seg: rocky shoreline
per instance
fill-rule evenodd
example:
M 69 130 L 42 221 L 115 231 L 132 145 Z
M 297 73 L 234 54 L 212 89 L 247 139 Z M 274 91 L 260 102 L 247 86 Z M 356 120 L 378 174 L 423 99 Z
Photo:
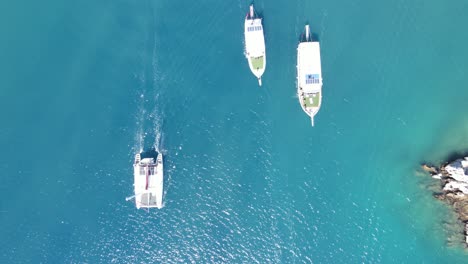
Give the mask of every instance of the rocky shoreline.
M 457 214 L 459 219 L 464 225 L 465 246 L 468 246 L 468 157 L 464 157 L 444 164 L 439 167 L 432 166 L 427 164 L 421 166 L 423 170 L 431 174 L 433 178 L 439 180 L 441 184 L 441 191 L 434 193 L 434 197 L 445 202 L 451 206 Z

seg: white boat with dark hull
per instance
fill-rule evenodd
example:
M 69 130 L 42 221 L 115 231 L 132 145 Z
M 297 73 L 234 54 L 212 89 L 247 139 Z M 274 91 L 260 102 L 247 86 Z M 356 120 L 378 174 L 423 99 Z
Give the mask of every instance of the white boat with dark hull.
M 266 60 L 265 45 L 263 28 L 262 23 L 262 19 L 258 17 L 254 10 L 253 5 L 250 5 L 250 9 L 246 16 L 245 21 L 244 36 L 245 34 L 245 55 L 248 61 L 252 73 L 257 77 L 260 87 L 262 84 L 261 78 L 265 71 L 266 64 Z
M 163 157 L 161 153 L 151 150 L 152 151 L 142 152 L 135 155 L 134 168 L 134 195 L 130 197 L 126 198 L 126 200 L 135 199 L 136 208 L 162 208 L 163 202 Z
M 314 125 L 314 117 L 320 109 L 322 101 L 322 75 L 321 68 L 320 47 L 319 42 L 313 42 L 310 32 L 309 25 L 305 25 L 305 36 L 298 45 L 297 54 L 297 91 L 300 105 L 305 113 L 311 118 L 312 126 Z

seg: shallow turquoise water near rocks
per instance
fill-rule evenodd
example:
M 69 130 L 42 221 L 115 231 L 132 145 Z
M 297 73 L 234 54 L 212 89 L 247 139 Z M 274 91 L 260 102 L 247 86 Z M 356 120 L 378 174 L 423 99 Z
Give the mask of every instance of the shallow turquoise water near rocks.
M 120 1 L 44 2 L 19 1 L 1 5 L 0 12 L 0 100 L 1 192 L 0 215 L 0 263 L 82 263 L 190 262 L 363 263 L 462 263 L 468 258 L 461 248 L 446 248 L 443 222 L 451 219 L 449 211 L 424 188 L 426 180 L 415 173 L 421 161 L 441 162 L 450 152 L 468 149 L 467 88 L 466 13 L 468 8 L 463 1 L 442 2 L 422 1 L 383 3 L 365 0 L 346 3 L 340 1 L 256 1 L 257 10 L 264 16 L 267 57 L 267 65 L 262 88 L 258 87 L 243 55 L 243 19 L 249 5 L 246 1 Z M 297 41 L 305 22 L 309 22 L 314 34 L 321 42 L 324 83 L 322 108 L 312 129 L 295 96 L 295 66 Z M 165 207 L 161 210 L 139 211 L 124 198 L 132 193 L 132 157 L 140 148 L 153 146 L 157 142 L 166 156 Z

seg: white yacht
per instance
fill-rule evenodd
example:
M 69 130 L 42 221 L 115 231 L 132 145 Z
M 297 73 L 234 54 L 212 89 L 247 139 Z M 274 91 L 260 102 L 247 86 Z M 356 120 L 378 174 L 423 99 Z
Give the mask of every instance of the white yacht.
M 125 199 L 128 200 L 135 198 L 135 203 L 137 208 L 162 208 L 163 202 L 163 155 L 153 150 L 146 152 L 142 152 L 135 155 L 134 168 L 134 195 Z
M 250 5 L 250 9 L 246 16 L 245 21 L 244 36 L 245 34 L 245 55 L 248 61 L 252 73 L 257 77 L 260 87 L 262 84 L 261 78 L 265 70 L 266 64 L 266 60 L 265 45 L 263 29 L 262 23 L 262 19 L 257 16 L 254 10 L 253 5 Z
M 310 32 L 309 25 L 305 25 L 305 36 L 298 45 L 297 54 L 297 91 L 300 105 L 305 113 L 310 116 L 312 125 L 314 125 L 314 117 L 318 112 L 321 106 L 322 100 L 322 74 L 321 70 L 320 47 L 319 42 L 313 42 Z

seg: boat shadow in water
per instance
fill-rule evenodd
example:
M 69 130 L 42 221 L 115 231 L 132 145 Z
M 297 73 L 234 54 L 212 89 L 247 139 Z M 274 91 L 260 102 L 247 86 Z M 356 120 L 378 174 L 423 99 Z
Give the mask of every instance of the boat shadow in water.
M 249 9 L 252 4 L 254 7 L 254 14 L 255 18 L 261 18 L 262 20 L 263 21 L 263 12 L 260 11 L 259 12 L 255 3 L 255 1 L 251 1 L 249 5 L 248 4 Z M 249 14 L 249 11 L 246 13 Z M 262 21 L 262 25 L 263 23 Z
M 140 153 L 141 159 L 148 158 L 154 158 L 156 161 L 158 154 L 158 153 L 155 148 L 150 148 L 152 149 L 145 150 Z
M 311 41 L 316 42 L 320 42 L 320 38 L 318 34 L 311 31 L 310 33 Z M 298 42 L 305 42 L 306 40 L 305 36 L 306 36 L 304 29 L 302 29 L 302 33 L 300 34 L 298 38 Z M 310 25 L 307 21 L 305 25 Z M 311 27 L 310 29 L 312 29 Z
M 262 25 L 264 24 L 264 20 L 263 11 L 258 11 L 256 8 L 255 11 L 256 18 L 258 18 L 262 19 Z
M 318 34 L 316 33 L 311 33 L 311 41 L 316 42 L 320 42 L 320 39 Z M 304 42 L 306 41 L 305 36 L 305 32 L 304 32 L 299 36 L 298 41 L 299 42 Z
M 316 33 L 311 33 L 311 35 L 312 41 L 316 42 L 320 42 L 320 39 L 318 34 Z

